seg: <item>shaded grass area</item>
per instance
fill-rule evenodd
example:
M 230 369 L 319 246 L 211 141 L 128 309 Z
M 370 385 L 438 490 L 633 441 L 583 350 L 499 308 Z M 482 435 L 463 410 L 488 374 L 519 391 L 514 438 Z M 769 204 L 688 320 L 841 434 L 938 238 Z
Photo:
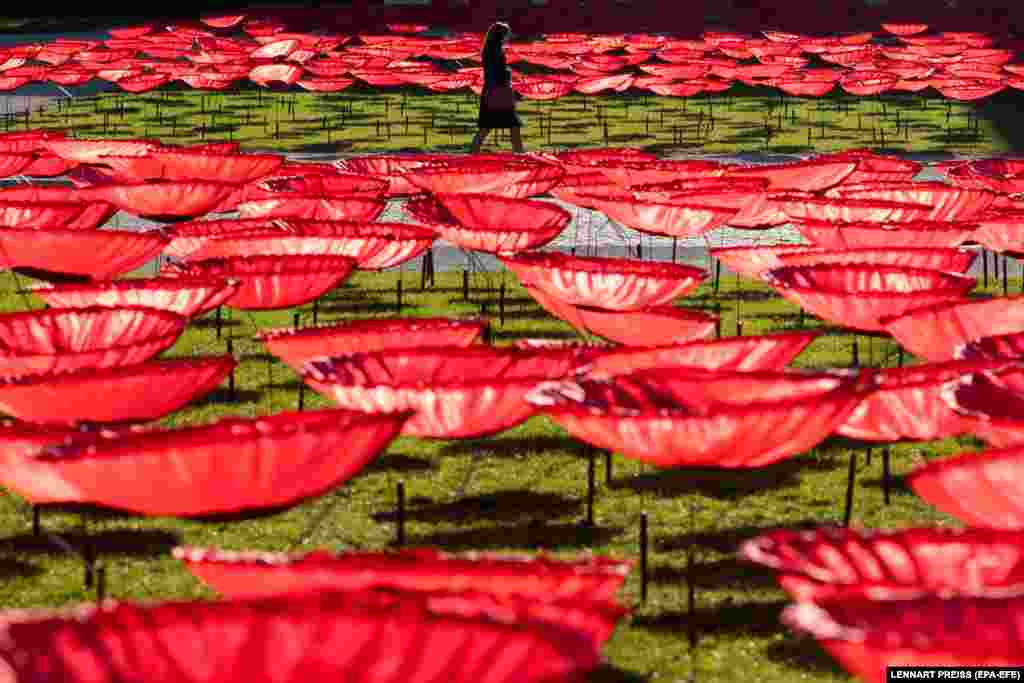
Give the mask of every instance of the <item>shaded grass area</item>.
M 992 154 L 1010 150 L 1017 142 L 1004 124 L 1013 118 L 1022 98 L 1019 92 L 1005 92 L 982 103 L 962 103 L 927 95 L 893 94 L 870 98 L 852 97 L 837 91 L 818 99 L 787 97 L 769 89 L 735 85 L 728 93 L 684 98 L 659 97 L 634 90 L 598 96 L 569 95 L 556 101 L 523 101 L 518 108 L 524 121 L 523 138 L 528 149 L 557 149 L 596 145 L 644 147 L 661 153 L 818 153 L 859 147 L 910 152 Z M 219 93 L 203 93 L 172 85 L 148 94 L 107 93 L 38 105 L 30 114 L 3 119 L 6 130 L 30 128 L 65 129 L 80 137 L 156 137 L 175 144 L 193 144 L 216 139 L 238 141 L 248 148 L 331 154 L 413 151 L 467 151 L 476 127 L 478 97 L 469 91 L 439 95 L 412 87 L 380 91 L 358 83 L 343 92 L 327 94 L 249 88 Z M 486 142 L 492 148 L 510 148 L 506 132 Z
M 401 437 L 378 460 L 345 486 L 289 510 L 210 521 L 146 519 L 95 509 L 55 509 L 42 512 L 43 529 L 67 546 L 31 536 L 29 508 L 13 494 L 0 495 L 0 602 L 3 607 L 55 606 L 90 600 L 79 553 L 94 552 L 107 572 L 107 595 L 120 599 L 187 599 L 215 597 L 168 554 L 175 544 L 263 550 L 387 549 L 395 538 L 396 485 L 406 483 L 408 543 L 452 550 L 544 551 L 556 556 L 571 556 L 585 550 L 633 559 L 638 555 L 638 520 L 644 511 L 650 518 L 651 576 L 648 599 L 619 629 L 604 651 L 609 664 L 593 675 L 593 682 L 671 680 L 734 681 L 741 677 L 767 682 L 847 680 L 845 675 L 815 643 L 789 635 L 777 618 L 786 601 L 770 574 L 736 559 L 736 546 L 745 539 L 773 528 L 841 522 L 850 444 L 834 438 L 811 452 L 759 470 L 741 471 L 690 469 L 662 471 L 613 455 L 608 479 L 600 456 L 594 528 L 584 525 L 589 450 L 542 417 L 492 438 L 466 441 L 425 441 Z M 468 300 L 462 300 L 462 273 L 438 272 L 436 287 L 420 292 L 419 273 L 357 274 L 342 287 L 324 296 L 315 307 L 319 323 L 372 316 L 488 316 L 500 345 L 522 337 L 572 338 L 574 331 L 536 306 L 510 273 L 473 273 Z M 164 425 L 192 425 L 228 415 L 263 415 L 297 407 L 299 387 L 296 376 L 252 338 L 258 329 L 291 325 L 294 311 L 243 313 L 226 311 L 219 340 L 212 315 L 192 325 L 167 356 L 187 356 L 223 352 L 230 334 L 239 363 L 234 400 L 226 388 L 163 421 Z M 895 484 L 890 505 L 882 504 L 881 458 L 859 459 L 854 524 L 872 527 L 953 523 L 912 496 L 901 479 L 918 462 L 977 447 L 972 438 L 896 446 L 892 461 Z M 797 329 L 798 309 L 760 285 L 723 277 L 717 295 L 709 283 L 677 304 L 721 311 L 723 336 L 735 334 L 737 309 L 746 335 Z M 861 364 L 895 365 L 896 347 L 891 340 L 852 335 L 828 328 L 795 363 L 802 367 L 844 367 L 850 365 L 852 343 L 858 344 Z M 41 301 L 14 293 L 30 282 L 1 279 L 0 310 L 42 308 Z M 622 599 L 636 606 L 641 592 L 637 570 L 628 578 Z M 498 320 L 497 291 L 503 281 L 508 289 L 504 325 Z M 328 406 L 313 392 L 305 393 L 306 409 Z M 695 611 L 687 609 L 687 581 L 696 585 Z M 304 325 L 312 321 L 314 305 L 298 308 Z M 403 281 L 403 309 L 397 310 L 397 281 Z M 806 327 L 822 326 L 808 314 Z

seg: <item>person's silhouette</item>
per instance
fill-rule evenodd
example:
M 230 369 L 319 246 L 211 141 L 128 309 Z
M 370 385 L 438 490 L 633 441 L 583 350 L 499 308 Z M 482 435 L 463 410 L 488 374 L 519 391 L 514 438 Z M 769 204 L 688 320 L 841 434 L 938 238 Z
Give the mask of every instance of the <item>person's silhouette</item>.
M 509 24 L 498 22 L 491 26 L 487 33 L 482 53 L 484 73 L 484 86 L 480 101 L 478 124 L 479 129 L 472 142 L 471 153 L 479 153 L 481 145 L 491 130 L 504 128 L 509 129 L 513 148 L 516 153 L 524 153 L 520 133 L 521 121 L 516 113 L 514 98 L 507 101 L 496 101 L 495 91 L 510 91 L 511 73 L 507 66 L 503 49 L 511 33 Z

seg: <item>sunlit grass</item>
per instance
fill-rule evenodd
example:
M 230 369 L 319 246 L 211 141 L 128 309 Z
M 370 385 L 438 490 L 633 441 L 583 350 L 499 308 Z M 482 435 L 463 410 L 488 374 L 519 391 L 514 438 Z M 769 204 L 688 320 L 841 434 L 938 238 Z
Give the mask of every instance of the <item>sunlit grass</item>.
M 978 105 L 913 94 L 891 94 L 876 98 L 858 98 L 835 92 L 821 99 L 783 97 L 770 89 L 735 86 L 729 93 L 682 98 L 661 97 L 632 91 L 598 96 L 569 95 L 556 101 L 523 101 L 518 108 L 524 121 L 523 140 L 529 149 L 554 149 L 597 145 L 640 146 L 666 153 L 682 152 L 720 154 L 743 152 L 807 153 L 864 147 L 920 152 L 989 154 L 1007 151 L 1007 144 L 985 112 L 1015 108 L 1012 96 Z M 204 93 L 169 86 L 163 91 L 140 95 L 108 93 L 58 102 L 7 123 L 12 129 L 34 127 L 67 129 L 79 137 L 152 137 L 181 145 L 218 139 L 238 141 L 246 147 L 297 152 L 360 153 L 407 151 L 466 151 L 476 129 L 477 97 L 468 91 L 451 94 L 426 93 L 417 89 L 379 91 L 357 85 L 339 93 L 281 92 L 247 89 L 240 92 Z M 487 144 L 508 149 L 507 137 Z
M 638 552 L 638 519 L 645 510 L 651 523 L 651 581 L 648 601 L 640 607 L 638 573 L 631 575 L 622 598 L 636 609 L 605 649 L 610 664 L 594 680 L 677 680 L 695 671 L 700 681 L 735 681 L 740 676 L 768 682 L 845 680 L 845 676 L 813 642 L 795 639 L 777 621 L 785 600 L 770 574 L 739 562 L 733 551 L 740 540 L 772 527 L 841 522 L 851 444 L 834 439 L 808 454 L 753 471 L 690 470 L 660 471 L 613 455 L 610 482 L 606 482 L 604 455 L 597 456 L 596 527 L 584 527 L 588 449 L 542 417 L 493 438 L 459 442 L 401 438 L 358 478 L 324 496 L 270 516 L 214 522 L 137 518 L 121 514 L 45 511 L 42 527 L 80 551 L 92 543 L 108 573 L 107 595 L 121 599 L 181 599 L 214 597 L 168 555 L 173 544 L 264 550 L 387 549 L 395 538 L 394 508 L 398 481 L 405 481 L 408 503 L 407 543 L 456 550 L 539 551 L 568 556 L 585 550 L 635 558 Z M 536 306 L 510 273 L 472 274 L 468 301 L 463 300 L 461 272 L 438 272 L 436 286 L 421 292 L 418 272 L 358 273 L 344 286 L 322 298 L 315 308 L 318 323 L 381 316 L 488 316 L 497 345 L 525 336 L 567 338 L 576 334 Z M 223 353 L 229 335 L 239 362 L 234 401 L 225 388 L 162 421 L 167 425 L 199 424 L 227 415 L 262 415 L 297 407 L 299 383 L 295 374 L 252 339 L 258 329 L 291 325 L 295 311 L 225 314 L 219 340 L 213 314 L 195 322 L 166 356 Z M 54 606 L 90 600 L 93 594 L 83 587 L 83 560 L 31 535 L 28 508 L 14 495 L 1 495 L 0 504 L 0 604 L 5 607 Z M 909 493 L 900 478 L 919 462 L 976 446 L 972 438 L 894 447 L 892 504 L 883 505 L 879 451 L 869 465 L 860 451 L 853 519 L 858 526 L 885 527 L 951 522 Z M 717 296 L 709 283 L 677 304 L 722 313 L 722 335 L 735 334 L 737 309 L 746 335 L 797 329 L 798 309 L 759 284 L 722 278 Z M 804 367 L 848 367 L 856 341 L 861 364 L 895 365 L 897 348 L 891 340 L 860 338 L 828 328 L 795 363 Z M 41 301 L 16 295 L 13 277 L 0 303 L 3 310 L 41 307 Z M 691 616 L 687 608 L 687 554 L 692 552 L 697 611 Z M 498 286 L 506 284 L 505 324 L 499 323 Z M 328 405 L 312 391 L 305 393 L 306 410 Z M 312 323 L 313 305 L 298 308 L 304 325 Z M 403 309 L 397 310 L 397 281 L 403 281 Z M 697 636 L 696 651 L 689 652 L 690 625 Z M 806 328 L 823 324 L 806 315 Z

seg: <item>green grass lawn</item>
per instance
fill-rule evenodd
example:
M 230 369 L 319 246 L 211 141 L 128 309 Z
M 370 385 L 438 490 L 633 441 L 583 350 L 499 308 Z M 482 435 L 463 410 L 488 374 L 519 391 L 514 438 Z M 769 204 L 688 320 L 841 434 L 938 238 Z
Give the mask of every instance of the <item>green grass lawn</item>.
M 736 86 L 726 94 L 678 98 L 641 95 L 636 91 L 599 96 L 570 95 L 555 101 L 523 101 L 519 108 L 525 123 L 522 136 L 528 149 L 556 149 L 595 145 L 638 146 L 663 153 L 694 152 L 720 154 L 743 152 L 808 153 L 864 147 L 918 152 L 991 154 L 1008 151 L 1009 145 L 993 121 L 1012 119 L 1018 106 L 1018 93 L 1005 93 L 982 104 L 953 102 L 936 97 L 894 94 L 878 98 L 858 98 L 835 93 L 820 99 L 785 97 L 767 89 Z M 435 94 L 411 88 L 382 92 L 358 85 L 334 94 L 267 92 L 249 88 L 240 92 L 205 93 L 175 88 L 143 95 L 108 93 L 50 104 L 4 124 L 9 128 L 67 128 L 80 137 L 158 137 L 166 142 L 189 144 L 218 139 L 239 141 L 248 149 L 273 149 L 292 152 L 354 153 L 410 151 L 466 151 L 476 129 L 477 97 L 469 91 L 452 94 Z M 508 149 L 508 139 L 491 140 L 486 144 Z
M 650 515 L 651 581 L 647 603 L 639 604 L 639 571 L 628 578 L 622 600 L 636 608 L 604 649 L 609 665 L 594 675 L 594 681 L 682 680 L 694 674 L 699 681 L 757 680 L 762 682 L 847 680 L 846 676 L 814 642 L 793 637 L 777 620 L 786 602 L 771 574 L 738 561 L 734 553 L 738 541 L 772 527 L 841 522 L 851 444 L 834 439 L 810 453 L 755 471 L 682 470 L 660 471 L 614 455 L 610 479 L 606 481 L 604 455 L 599 456 L 595 527 L 583 526 L 589 450 L 542 417 L 495 437 L 476 441 L 425 441 L 402 437 L 362 475 L 327 495 L 277 514 L 211 522 L 140 518 L 100 511 L 44 511 L 43 529 L 80 554 L 90 545 L 106 570 L 108 596 L 120 599 L 164 600 L 215 597 L 168 554 L 174 544 L 301 552 L 315 548 L 381 550 L 393 546 L 396 485 L 404 480 L 408 499 L 407 543 L 450 550 L 545 551 L 564 557 L 586 550 L 636 559 L 640 512 Z M 436 287 L 420 292 L 418 272 L 359 273 L 316 305 L 319 322 L 396 315 L 397 281 L 403 279 L 403 316 L 488 316 L 498 345 L 526 336 L 572 338 L 573 331 L 538 308 L 510 273 L 473 274 L 469 301 L 463 301 L 460 272 L 438 273 Z M 290 325 L 294 311 L 226 314 L 219 341 L 212 315 L 194 323 L 167 356 L 222 353 L 230 334 L 239 363 L 235 400 L 224 389 L 163 421 L 168 425 L 190 425 L 229 415 L 255 416 L 297 407 L 299 379 L 252 338 L 259 328 Z M 0 605 L 7 607 L 56 606 L 94 599 L 84 587 L 82 559 L 49 539 L 32 537 L 28 507 L 13 494 L 0 496 Z M 879 451 L 869 465 L 860 450 L 853 522 L 870 528 L 952 523 L 906 490 L 901 477 L 918 462 L 978 446 L 973 439 L 896 446 L 892 462 L 895 479 L 891 504 L 883 505 Z M 722 312 L 722 335 L 734 334 L 739 309 L 745 335 L 797 329 L 798 309 L 763 286 L 724 277 L 717 296 L 707 284 L 678 304 Z M 897 348 L 891 340 L 846 334 L 830 328 L 795 363 L 804 367 L 847 367 L 856 342 L 861 364 L 895 365 Z M 9 275 L 0 309 L 42 308 L 39 300 L 15 293 L 29 282 Z M 507 287 L 504 325 L 497 318 L 497 287 L 503 280 Z M 328 405 L 313 392 L 305 393 L 307 410 Z M 687 609 L 688 581 L 695 587 L 694 610 Z M 312 306 L 301 308 L 304 325 L 312 321 Z M 824 326 L 808 314 L 806 327 Z M 1012 292 L 1020 291 L 1020 279 L 1010 282 Z M 987 294 L 1001 294 L 993 282 Z

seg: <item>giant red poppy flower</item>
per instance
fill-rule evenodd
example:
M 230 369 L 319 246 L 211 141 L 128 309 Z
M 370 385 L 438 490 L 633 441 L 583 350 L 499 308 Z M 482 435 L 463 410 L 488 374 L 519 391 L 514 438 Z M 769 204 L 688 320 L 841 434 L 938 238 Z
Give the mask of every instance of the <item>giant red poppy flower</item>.
M 467 228 L 490 228 L 508 226 L 518 226 L 535 229 L 542 232 L 556 229 L 560 232 L 571 219 L 571 214 L 551 202 L 521 199 L 513 199 L 491 195 L 466 193 L 452 194 L 441 193 L 434 196 L 444 207 L 457 223 Z
M 46 140 L 45 144 L 50 151 L 59 156 L 83 164 L 103 164 L 102 156 L 145 156 L 161 145 L 158 141 L 148 140 L 125 140 L 70 138 Z
M 69 161 L 48 152 L 44 152 L 39 154 L 33 163 L 24 170 L 24 175 L 32 177 L 44 177 L 51 178 L 61 176 L 79 166 L 78 162 Z
M 47 501 L 88 503 L 153 516 L 195 516 L 285 506 L 317 495 L 352 478 L 396 436 L 407 414 L 375 415 L 329 410 L 303 413 L 289 412 L 251 419 L 229 418 L 207 425 L 175 429 L 154 429 L 120 433 L 115 437 L 84 440 L 50 448 L 22 460 L 22 470 L 40 472 L 40 482 L 59 481 L 53 489 L 18 491 L 33 501 L 37 492 Z M 158 491 L 136 486 L 111 486 L 112 481 L 159 481 Z M 225 480 L 237 484 L 225 487 Z
M 526 99 L 535 100 L 555 100 L 571 93 L 574 87 L 574 83 L 543 77 L 533 79 L 513 84 L 514 89 Z
M 806 219 L 795 224 L 801 234 L 816 245 L 835 250 L 866 248 L 904 247 L 925 248 L 945 248 L 959 246 L 972 238 L 977 227 L 974 223 L 965 223 L 957 221 L 918 221 L 907 223 L 835 222 Z
M 1024 191 L 1024 160 L 1018 159 L 985 159 L 965 163 L 949 171 L 948 176 L 955 184 L 961 184 L 961 180 L 968 181 L 963 183 L 966 187 L 979 186 L 988 188 L 1002 194 L 1016 194 Z
M 63 131 L 48 131 L 40 129 L 33 129 L 26 131 L 11 131 L 0 134 L 0 151 L 12 153 L 34 153 L 38 154 L 49 152 L 45 142 L 50 140 L 67 139 L 69 135 Z
M 581 322 L 578 328 L 617 343 L 630 346 L 656 346 L 686 343 L 706 338 L 715 333 L 717 317 L 705 313 L 671 306 L 655 306 L 633 311 L 609 310 L 601 308 L 576 307 L 575 314 Z
M 207 241 L 218 237 L 242 234 L 276 228 L 279 224 L 276 219 L 266 218 L 251 218 L 247 219 L 228 219 L 195 221 L 177 224 L 167 229 L 167 233 L 171 235 L 171 242 L 164 248 L 164 253 L 175 258 L 186 259 L 203 247 Z
M 993 598 L 985 597 L 928 598 L 894 601 L 852 600 L 829 603 L 823 606 L 807 603 L 792 605 L 782 613 L 782 621 L 795 630 L 811 635 L 852 674 L 866 683 L 886 683 L 888 666 L 965 669 L 974 666 L 1016 667 L 1021 660 L 1018 625 L 1024 606 L 1024 597 Z
M 261 86 L 267 87 L 276 84 L 293 85 L 301 79 L 304 71 L 301 67 L 293 64 L 262 64 L 253 68 L 248 74 L 248 78 L 255 83 Z
M 126 365 L 143 362 L 171 346 L 184 330 L 186 319 L 170 312 L 138 307 L 95 307 L 82 309 L 53 309 L 0 314 L 0 377 L 11 377 Z
M 1006 365 L 1006 361 L 998 360 L 961 360 L 897 368 L 888 368 L 875 371 L 876 386 L 836 431 L 843 436 L 864 441 L 891 442 L 906 440 L 931 441 L 972 433 L 978 425 L 978 419 L 959 413 L 943 399 L 947 384 L 979 372 L 997 369 Z
M 403 175 L 411 169 L 428 165 L 449 157 L 440 155 L 417 154 L 419 155 L 382 155 L 355 157 L 340 160 L 336 163 L 341 170 L 381 178 L 389 184 L 385 196 L 392 197 L 406 196 L 422 193 L 422 189 L 408 181 Z
M 346 199 L 356 197 L 375 199 L 383 197 L 387 193 L 388 183 L 383 179 L 370 175 L 338 172 L 334 167 L 318 165 L 296 165 L 279 168 L 277 172 L 259 181 L 251 183 L 242 189 L 235 204 L 293 197 L 302 198 Z
M 433 231 L 417 226 L 395 223 L 359 223 L 339 221 L 301 221 L 278 221 L 272 226 L 212 236 L 202 240 L 201 246 L 188 254 L 187 259 L 191 261 L 241 256 L 278 255 L 323 255 L 346 256 L 355 259 L 360 269 L 378 269 L 383 262 L 389 265 L 398 253 L 413 249 L 417 254 L 422 241 L 429 247 L 436 237 Z
M 922 33 L 928 30 L 929 25 L 922 23 L 895 23 L 890 22 L 880 24 L 884 30 L 898 36 L 907 36 Z
M 823 252 L 825 249 L 799 244 L 778 244 L 769 246 L 746 246 L 722 247 L 709 249 L 709 253 L 712 257 L 720 260 L 731 271 L 745 277 L 756 280 L 760 280 L 763 273 L 783 266 L 781 255 L 791 253 L 799 253 Z
M 890 73 L 882 71 L 858 71 L 853 71 L 842 77 L 839 81 L 840 86 L 848 93 L 861 96 L 876 95 L 890 89 L 899 79 Z
M 484 321 L 437 318 L 402 318 L 398 319 L 366 319 L 298 329 L 275 329 L 262 331 L 256 338 L 265 344 L 270 352 L 282 360 L 297 372 L 301 372 L 305 363 L 319 357 L 423 347 L 467 347 L 476 343 L 488 326 Z
M 1020 395 L 1014 375 L 1019 378 L 1020 368 L 1011 366 L 999 373 L 999 368 L 992 373 L 975 374 L 948 385 L 942 395 L 943 400 L 956 411 L 977 421 L 972 433 L 994 448 L 1006 448 L 1024 445 L 1024 412 L 1021 408 Z
M 720 177 L 728 172 L 728 167 L 717 162 L 700 160 L 655 160 L 651 161 L 639 160 L 609 159 L 600 164 L 600 170 L 614 182 L 623 187 L 642 184 L 671 182 L 695 178 Z
M 349 196 L 295 195 L 286 194 L 278 198 L 259 199 L 241 202 L 237 207 L 241 218 L 284 218 L 305 220 L 372 222 L 385 210 L 387 202 L 381 199 L 358 195 Z
M 114 183 L 125 183 L 134 184 L 143 183 L 149 180 L 161 180 L 163 167 L 156 159 L 149 154 L 145 155 L 105 155 L 101 157 L 102 165 L 96 165 L 88 167 L 84 170 L 100 173 L 105 180 Z M 91 184 L 101 184 L 97 182 Z
M 449 683 L 577 680 L 601 661 L 595 637 L 585 629 L 609 632 L 625 610 L 569 600 L 548 605 L 521 598 L 504 598 L 475 594 L 424 594 L 386 591 L 338 592 L 292 595 L 242 601 L 169 603 L 148 606 L 114 603 L 72 611 L 9 612 L 4 616 L 6 640 L 0 652 L 10 663 L 12 675 L 28 680 L 48 675 L 72 681 L 99 674 L 110 681 L 143 677 L 158 683 L 203 681 L 210 670 L 224 683 L 262 680 L 272 676 L 281 683 L 296 683 L 314 680 L 355 680 L 370 676 L 378 683 L 433 681 L 441 670 Z M 290 643 L 295 655 L 284 657 L 280 644 Z M 379 647 L 385 640 L 393 645 L 386 654 Z M 428 643 L 430 657 L 416 655 Z
M 599 210 L 610 218 L 628 227 L 651 234 L 679 237 L 692 237 L 714 229 L 726 223 L 738 213 L 738 209 L 725 206 L 714 206 L 707 203 L 689 203 L 684 200 L 671 199 L 659 201 L 639 198 L 632 193 L 623 191 L 598 194 L 576 193 L 588 202 L 588 207 Z
M 59 308 L 86 308 L 95 306 L 114 307 L 137 306 L 167 311 L 189 318 L 203 314 L 220 306 L 236 292 L 240 281 L 216 278 L 159 277 L 155 278 L 136 278 L 83 283 L 42 284 L 33 287 L 32 291 L 49 305 Z
M 908 483 L 917 495 L 938 509 L 972 526 L 1006 529 L 1024 529 L 1024 508 L 1021 504 L 1021 478 L 1018 474 L 1024 466 L 1024 450 L 1019 446 L 976 453 L 965 453 L 949 458 L 933 461 L 914 470 L 907 478 Z
M 36 225 L 24 227 L 63 227 L 69 229 L 90 229 L 100 227 L 117 212 L 117 208 L 108 202 L 85 200 L 78 196 L 76 190 L 63 187 L 55 187 L 51 188 L 37 185 L 21 186 L 0 190 L 0 203 L 7 208 L 15 203 L 40 205 L 40 207 L 53 206 L 59 210 L 69 210 L 76 204 L 80 210 L 61 225 L 42 220 Z M 32 208 L 26 216 L 37 213 L 37 209 Z M 5 216 L 9 215 L 5 209 Z
M 894 531 L 821 527 L 810 531 L 776 530 L 744 542 L 739 549 L 740 557 L 779 571 L 779 583 L 798 602 L 828 602 L 861 598 L 877 601 L 903 600 L 926 597 L 978 596 L 995 597 L 1024 592 L 1024 532 L 972 528 L 954 529 L 935 527 L 913 528 Z
M 43 424 L 67 425 L 82 422 L 108 422 L 147 421 L 161 418 L 214 389 L 232 371 L 236 363 L 230 355 L 212 357 L 149 361 L 135 365 L 32 376 L 0 380 L 0 411 L 26 421 Z
M 836 82 L 832 80 L 817 80 L 808 78 L 802 74 L 798 73 L 793 75 L 785 75 L 771 79 L 770 84 L 789 95 L 800 97 L 821 97 L 829 93 L 835 88 Z
M 834 198 L 790 193 L 771 196 L 771 201 L 779 205 L 781 209 L 796 222 L 814 220 L 832 223 L 851 222 L 888 223 L 910 223 L 923 220 L 932 211 L 932 207 L 926 204 L 888 201 L 875 199 Z
M 157 255 L 170 240 L 159 231 L 134 232 L 106 230 L 50 229 L 27 229 L 5 228 L 0 231 L 0 264 L 5 268 L 30 268 L 40 274 L 52 273 L 83 276 L 95 279 L 109 279 L 134 270 Z
M 473 438 L 497 433 L 521 423 L 534 414 L 534 408 L 523 400 L 524 395 L 540 382 L 564 376 L 584 366 L 586 355 L 573 349 L 529 352 L 478 347 L 423 347 L 344 355 L 311 361 L 302 368 L 302 379 L 315 390 L 345 408 L 367 412 L 415 411 L 415 415 L 403 426 L 403 434 L 424 437 L 447 438 Z
M 224 90 L 230 87 L 235 83 L 242 79 L 245 75 L 240 75 L 211 70 L 205 70 L 201 71 L 194 71 L 178 74 L 176 78 L 190 87 L 195 89 L 208 90 Z
M 637 148 L 600 147 L 589 149 L 568 150 L 553 155 L 552 161 L 559 164 L 569 173 L 601 172 L 608 165 L 616 165 L 626 162 L 645 163 L 657 161 L 657 156 L 653 154 Z
M 706 467 L 747 468 L 764 466 L 810 449 L 829 435 L 862 398 L 855 377 L 830 374 L 733 373 L 713 372 L 690 368 L 659 368 L 603 381 L 550 382 L 539 386 L 526 398 L 577 439 L 661 467 Z
M 160 167 L 160 179 L 185 182 L 192 181 L 204 181 L 238 183 L 250 182 L 268 175 L 281 165 L 285 157 L 274 154 L 217 154 L 187 150 L 157 150 L 150 151 L 150 155 Z
M 75 222 L 88 206 L 86 202 L 31 202 L 6 200 L 0 197 L 0 227 L 25 228 L 61 228 Z M 96 226 L 80 226 L 86 228 L 91 228 Z
M 957 187 L 938 182 L 895 182 L 848 184 L 831 189 L 827 194 L 831 196 L 859 199 L 877 199 L 897 202 L 926 204 L 932 207 L 932 211 L 925 216 L 923 220 L 950 221 L 964 220 L 969 221 L 990 207 L 996 198 L 996 194 L 990 191 Z
M 963 78 L 951 79 L 930 79 L 929 83 L 945 97 L 962 101 L 972 101 L 988 97 L 1008 88 L 1008 83 L 1000 76 L 996 74 L 996 79 Z
M 115 81 L 119 88 L 127 92 L 134 93 L 142 93 L 154 90 L 164 85 L 173 79 L 169 74 L 146 73 L 129 72 L 128 74 L 119 78 Z M 101 71 L 97 73 L 100 78 L 104 78 L 104 71 Z
M 350 553 L 336 554 L 320 551 L 298 555 L 259 553 L 240 553 L 186 547 L 174 549 L 174 556 L 183 561 L 190 571 L 224 596 L 235 599 L 314 591 L 357 591 L 380 588 L 417 592 L 460 592 L 468 590 L 500 596 L 519 596 L 543 602 L 570 599 L 614 603 L 632 563 L 599 556 L 568 561 L 539 556 L 535 558 L 484 554 L 465 556 L 445 554 L 433 549 L 406 550 L 392 553 Z
M 485 160 L 468 157 L 464 161 L 450 162 L 444 165 L 413 168 L 406 172 L 405 179 L 415 186 L 432 193 L 488 193 L 507 197 L 508 187 L 523 183 L 537 184 L 542 182 L 550 188 L 556 186 L 564 175 L 564 170 L 557 165 L 537 162 Z
M 834 263 L 853 263 L 893 266 L 937 270 L 960 273 L 966 273 L 977 256 L 977 252 L 956 248 L 903 247 L 887 247 L 885 248 L 857 248 L 842 250 L 811 249 L 806 251 L 796 251 L 790 250 L 776 254 L 776 260 L 787 266 L 807 266 Z
M 385 241 L 383 248 L 373 256 L 360 260 L 359 267 L 364 270 L 381 270 L 396 267 L 424 253 L 430 249 L 437 236 L 435 232 L 427 227 L 415 225 L 383 223 L 376 223 L 363 226 L 368 231 L 372 231 L 374 238 Z
M 705 340 L 646 348 L 607 348 L 594 355 L 588 377 L 600 379 L 656 368 L 693 367 L 725 372 L 748 372 L 781 371 L 817 337 L 819 332 L 803 332 L 724 338 L 719 340 Z
M 330 77 L 326 78 L 304 78 L 296 83 L 305 90 L 315 92 L 339 92 L 348 88 L 353 85 L 355 79 L 336 77 Z
M 309 303 L 344 282 L 356 265 L 356 260 L 343 256 L 299 255 L 234 257 L 190 262 L 173 266 L 170 272 L 191 277 L 211 277 L 237 279 L 241 282 L 237 290 L 224 304 L 241 310 L 270 310 L 288 308 Z
M 849 264 L 829 264 L 830 265 L 784 267 L 765 273 L 766 280 L 785 298 L 829 322 L 856 329 L 876 331 L 886 329 L 880 319 L 898 315 L 914 308 L 961 300 L 976 283 L 973 278 L 946 272 L 902 267 Z
M 974 221 L 978 226 L 970 238 L 995 252 L 1004 252 L 1019 253 L 1024 252 L 1024 211 L 1016 210 L 995 210 L 975 216 Z
M 740 167 L 728 165 L 725 178 L 763 178 L 769 181 L 769 189 L 776 191 L 809 191 L 814 192 L 828 189 L 842 182 L 856 170 L 858 163 L 854 160 L 838 160 L 827 158 L 813 159 L 797 162 Z
M 910 181 L 922 170 L 923 165 L 917 161 L 890 156 L 877 154 L 869 150 L 855 149 L 828 155 L 831 159 L 852 159 L 857 161 L 858 165 L 856 170 L 845 179 L 844 183 L 850 185 L 873 182 Z
M 1024 330 L 1020 331 L 986 336 L 966 343 L 956 349 L 955 354 L 958 358 L 978 358 L 1014 360 L 1024 358 Z
M 413 220 L 430 225 L 445 223 L 457 224 L 455 217 L 438 201 L 430 194 L 419 194 L 408 199 L 401 206 L 404 213 Z
M 728 225 L 739 228 L 760 228 L 784 224 L 790 222 L 789 217 L 770 199 L 770 195 L 761 188 L 752 187 L 749 180 L 739 181 L 735 180 L 726 185 L 701 187 L 697 186 L 679 191 L 663 193 L 668 200 L 699 207 L 729 208 L 739 210 L 736 214 L 727 220 Z M 656 196 L 648 193 L 648 188 L 659 188 L 659 184 L 629 188 L 637 197 Z
M 40 425 L 3 418 L 0 422 L 0 450 L 3 454 L 0 458 L 0 483 L 7 487 L 7 477 L 12 471 L 7 465 L 11 463 L 15 464 L 24 456 L 38 451 L 48 446 L 59 444 L 76 437 L 93 438 L 94 428 L 46 425 Z
M 606 74 L 598 72 L 592 73 L 582 69 L 574 69 L 581 77 L 573 82 L 561 83 L 562 87 L 572 91 L 588 94 L 595 94 L 610 90 L 621 92 L 627 90 L 634 84 L 636 77 L 630 73 Z
M 4 178 L 14 176 L 19 174 L 33 162 L 35 158 L 34 154 L 22 153 L 0 152 L 0 178 Z
M 241 23 L 246 18 L 246 14 L 226 15 L 217 14 L 215 15 L 205 15 L 200 18 L 201 23 L 214 28 L 223 29 L 231 28 Z
M 113 183 L 91 187 L 80 191 L 85 196 L 106 201 L 131 214 L 157 221 L 172 222 L 198 217 L 211 211 L 237 187 L 232 183 L 201 181 L 166 182 L 125 184 Z
M 552 203 L 477 194 L 436 195 L 445 208 L 430 213 L 441 214 L 448 213 L 456 223 L 439 222 L 433 224 L 433 228 L 443 238 L 464 249 L 476 250 L 494 253 L 514 253 L 541 247 L 557 237 L 571 220 L 571 214 Z
M 987 300 L 953 301 L 919 306 L 881 320 L 884 327 L 901 345 L 916 356 L 935 362 L 951 360 L 957 357 L 959 349 L 970 342 L 989 336 L 1024 331 L 1024 323 L 1019 318 L 1024 309 L 1024 297 L 1002 297 Z
M 574 306 L 540 288 L 525 284 L 526 291 L 547 312 L 582 332 L 589 332 L 626 346 L 656 346 L 680 344 L 706 338 L 715 332 L 717 318 L 704 313 L 671 306 L 654 306 L 631 311 L 614 310 L 592 307 Z
M 612 310 L 635 310 L 667 303 L 694 290 L 708 276 L 704 270 L 688 266 L 669 263 L 624 259 L 572 256 L 556 252 L 541 252 L 502 257 L 503 263 L 516 274 L 523 283 L 540 289 L 572 306 L 589 306 Z

